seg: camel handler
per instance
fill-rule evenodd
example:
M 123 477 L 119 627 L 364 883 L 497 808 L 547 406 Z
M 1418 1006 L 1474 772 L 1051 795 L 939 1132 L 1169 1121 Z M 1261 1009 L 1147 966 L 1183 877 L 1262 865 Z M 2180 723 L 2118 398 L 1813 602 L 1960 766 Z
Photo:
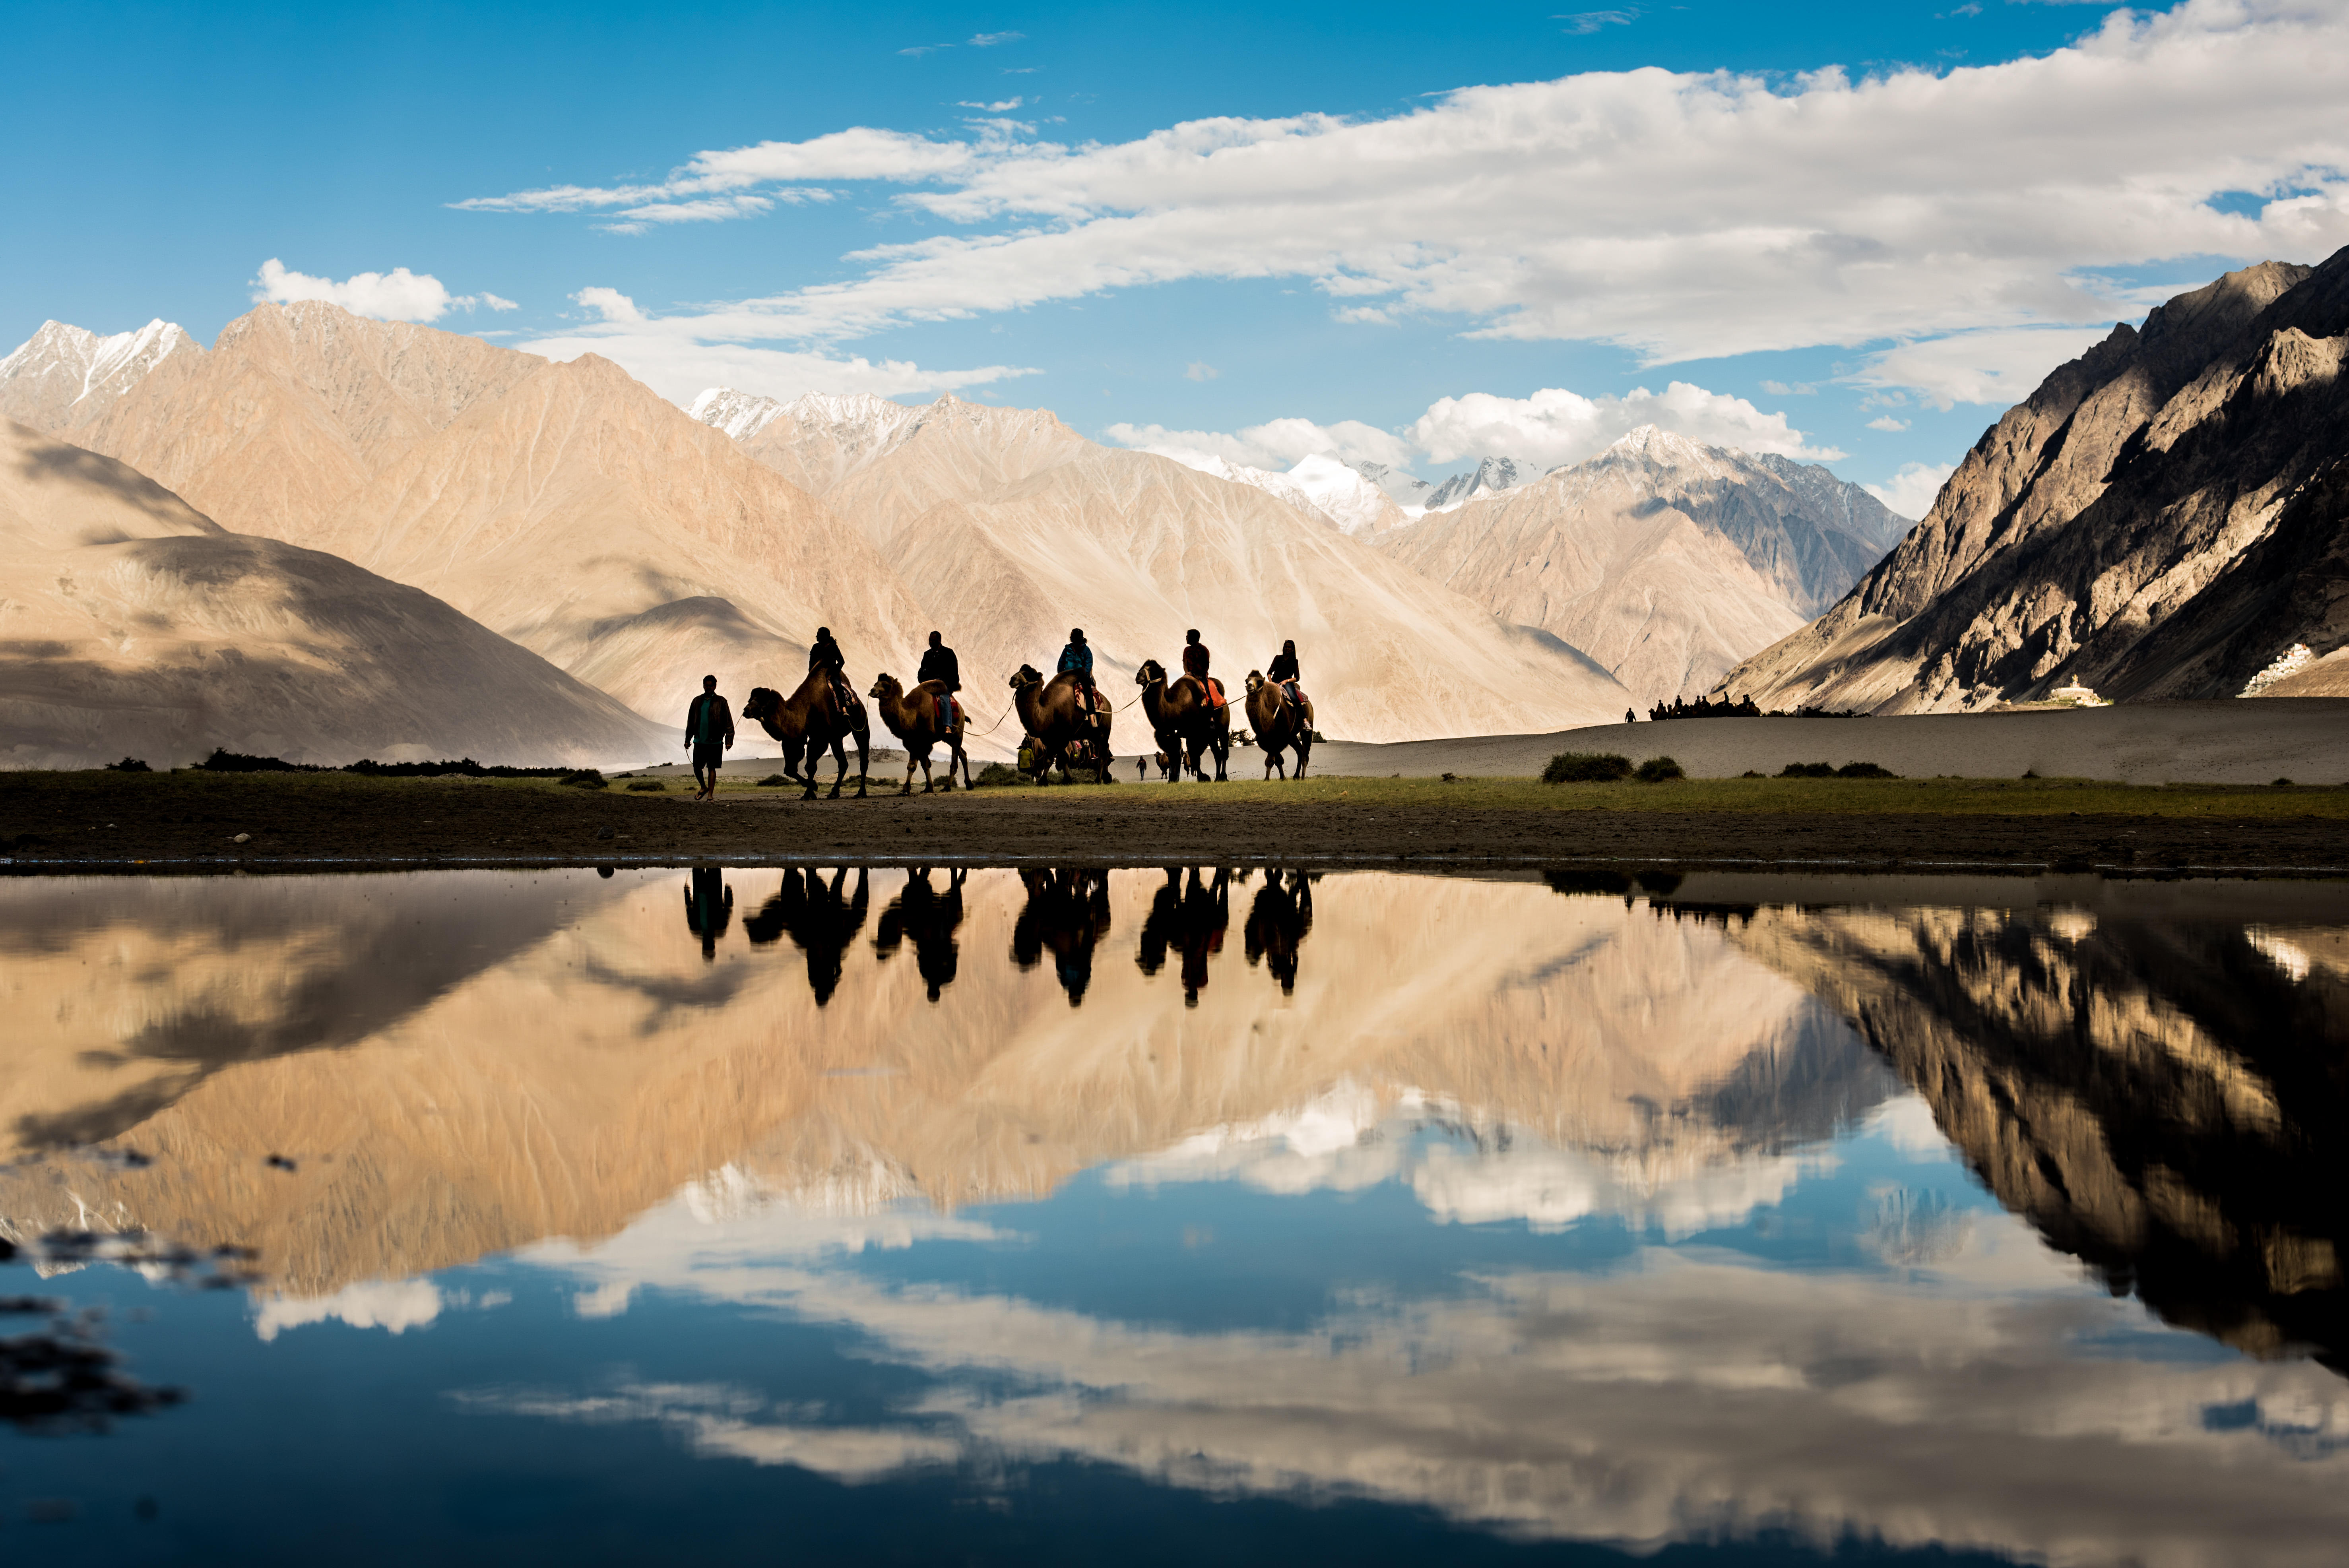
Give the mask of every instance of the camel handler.
M 1210 650 L 1201 640 L 1201 634 L 1195 628 L 1186 632 L 1186 641 L 1182 658 L 1185 676 L 1196 682 L 1206 704 L 1218 707 L 1226 706 L 1224 695 L 1219 684 L 1209 679 Z
M 1061 654 L 1057 668 L 1060 674 L 1072 675 L 1083 695 L 1088 712 L 1098 708 L 1099 703 L 1093 671 L 1093 655 L 1081 628 L 1072 628 L 1069 641 Z
M 1271 661 L 1267 673 L 1267 679 L 1284 686 L 1291 702 L 1300 707 L 1303 703 L 1299 663 L 1294 640 L 1286 640 L 1280 653 Z
M 698 789 L 696 800 L 713 800 L 727 748 L 730 748 L 735 738 L 730 706 L 717 691 L 716 676 L 705 676 L 702 693 L 690 703 L 685 730 L 685 744 L 690 753 Z
M 810 648 L 808 667 L 811 675 L 821 670 L 826 672 L 839 707 L 844 713 L 854 712 L 860 706 L 844 676 L 844 656 L 828 627 L 819 626 Z
M 928 645 L 919 663 L 916 683 L 937 681 L 947 695 L 949 722 L 961 722 L 961 705 L 954 696 L 960 688 L 958 660 L 956 652 L 943 644 L 941 633 L 934 629 L 928 635 Z

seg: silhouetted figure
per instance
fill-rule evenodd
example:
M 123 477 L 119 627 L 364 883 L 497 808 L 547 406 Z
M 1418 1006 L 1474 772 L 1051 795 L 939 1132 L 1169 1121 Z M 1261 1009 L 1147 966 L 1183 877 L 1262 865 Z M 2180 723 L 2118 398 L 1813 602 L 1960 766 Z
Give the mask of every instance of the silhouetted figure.
M 1073 870 L 1021 872 L 1028 898 L 1014 926 L 1011 951 L 1014 961 L 1024 971 L 1035 968 L 1048 945 L 1052 951 L 1056 974 L 1072 1006 L 1079 1006 L 1090 983 L 1094 948 L 1112 928 L 1106 871 Z
M 730 706 L 717 690 L 717 676 L 705 676 L 702 693 L 690 703 L 685 728 L 685 747 L 690 752 L 697 786 L 696 800 L 712 800 L 724 761 L 724 752 L 733 745 L 735 734 Z
M 733 899 L 731 889 L 726 885 L 721 868 L 695 868 L 691 872 L 690 886 L 683 892 L 688 929 L 700 938 L 704 962 L 714 962 L 716 944 L 724 934 L 731 920 Z
M 787 934 L 806 956 L 809 983 L 818 1006 L 826 1005 L 841 982 L 846 951 L 863 926 L 869 908 L 868 875 L 864 868 L 856 868 L 854 893 L 845 892 L 848 869 L 843 867 L 827 886 L 820 869 L 785 870 L 779 892 L 745 922 L 745 933 L 753 944 L 772 944 Z
M 1195 866 L 1187 874 L 1170 868 L 1145 920 L 1137 952 L 1137 965 L 1145 975 L 1154 975 L 1164 966 L 1169 947 L 1179 949 L 1186 1006 L 1196 1006 L 1198 995 L 1206 984 L 1209 956 L 1220 952 L 1229 916 L 1229 872 L 1218 867 L 1211 882 L 1204 882 Z
M 1274 871 L 1254 899 L 1244 930 L 1246 957 L 1252 967 L 1262 958 L 1286 995 L 1292 994 L 1298 971 L 1299 944 L 1310 930 L 1313 912 L 1309 881 L 1305 872 Z
M 917 970 L 927 985 L 928 1001 L 938 1003 L 942 990 L 957 977 L 959 950 L 954 935 L 964 915 L 963 889 L 968 872 L 951 870 L 947 887 L 942 894 L 932 887 L 926 868 L 915 868 L 897 898 L 885 908 L 879 918 L 874 946 L 879 959 L 885 962 L 907 937 L 914 943 Z

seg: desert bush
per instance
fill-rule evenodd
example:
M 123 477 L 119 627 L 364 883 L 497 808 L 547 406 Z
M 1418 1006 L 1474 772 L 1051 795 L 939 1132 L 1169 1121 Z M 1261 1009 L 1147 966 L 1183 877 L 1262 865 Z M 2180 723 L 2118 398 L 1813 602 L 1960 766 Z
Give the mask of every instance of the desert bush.
M 1686 777 L 1682 766 L 1671 756 L 1661 756 L 1642 761 L 1633 776 L 1640 782 L 1652 783 L 1682 779 Z
M 973 781 L 973 787 L 1004 787 L 1026 784 L 1030 781 L 1026 774 L 999 762 L 991 762 L 984 767 Z
M 318 772 L 327 770 L 318 766 L 292 763 L 278 758 L 233 753 L 217 748 L 207 759 L 194 766 L 200 769 L 217 772 Z
M 789 786 L 794 781 L 787 776 L 780 773 L 774 773 L 758 780 L 755 787 L 760 788 L 774 788 Z
M 627 790 L 637 792 L 665 792 L 666 787 L 664 783 L 657 779 L 638 779 L 628 783 Z
M 597 769 L 588 769 L 576 770 L 564 775 L 557 781 L 564 786 L 582 789 L 601 789 L 609 788 L 608 782 Z
M 127 757 L 119 762 L 105 765 L 105 770 L 129 773 L 148 773 L 153 771 L 150 764 L 141 759 Z
M 1822 761 L 1812 763 L 1791 763 L 1785 766 L 1777 776 L 1782 779 L 1832 778 L 1837 775 L 1834 765 Z
M 1553 757 L 1543 770 L 1542 780 L 1547 783 L 1617 781 L 1631 776 L 1632 765 L 1628 758 L 1614 754 L 1562 752 Z
M 1835 776 L 1841 779 L 1895 779 L 1901 777 L 1874 762 L 1855 761 L 1847 764 L 1836 770 Z

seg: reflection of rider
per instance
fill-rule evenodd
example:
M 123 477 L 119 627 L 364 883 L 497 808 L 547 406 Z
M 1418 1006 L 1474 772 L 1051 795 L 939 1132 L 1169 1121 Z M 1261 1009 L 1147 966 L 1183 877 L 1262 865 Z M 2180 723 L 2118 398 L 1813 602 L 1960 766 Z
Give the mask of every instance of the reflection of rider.
M 700 938 L 704 962 L 714 962 L 716 944 L 726 931 L 730 921 L 733 903 L 732 890 L 725 884 L 721 868 L 697 868 L 691 872 L 691 886 L 683 893 L 688 929 Z
M 1072 676 L 1085 696 L 1085 705 L 1089 709 L 1095 705 L 1096 692 L 1093 671 L 1093 654 L 1081 628 L 1073 628 L 1059 659 L 1058 673 Z
M 1301 706 L 1300 674 L 1294 640 L 1286 640 L 1280 653 L 1270 662 L 1267 679 L 1283 686 L 1291 702 Z

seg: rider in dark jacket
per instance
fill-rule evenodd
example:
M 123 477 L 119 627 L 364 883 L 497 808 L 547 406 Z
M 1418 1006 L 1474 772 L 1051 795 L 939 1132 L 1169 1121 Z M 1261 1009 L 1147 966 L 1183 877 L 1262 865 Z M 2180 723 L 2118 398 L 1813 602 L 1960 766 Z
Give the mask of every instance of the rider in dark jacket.
M 1282 651 L 1270 662 L 1266 677 L 1274 683 L 1285 685 L 1291 702 L 1301 703 L 1300 675 L 1294 640 L 1284 641 Z
M 1073 676 L 1085 695 L 1090 707 L 1096 692 L 1093 671 L 1093 654 L 1081 628 L 1071 629 L 1069 641 L 1060 656 L 1057 673 Z
M 935 630 L 929 634 L 928 647 L 921 657 L 916 682 L 938 681 L 949 694 L 960 690 L 957 655 L 954 651 L 943 644 L 941 634 Z
M 828 627 L 820 626 L 810 647 L 808 667 L 811 674 L 826 671 L 837 699 L 844 709 L 854 702 L 844 674 L 844 656 Z
M 934 629 L 929 634 L 928 646 L 921 658 L 917 673 L 917 683 L 936 681 L 947 695 L 950 712 L 960 707 L 952 695 L 960 690 L 958 661 L 954 650 L 943 644 L 941 634 Z

